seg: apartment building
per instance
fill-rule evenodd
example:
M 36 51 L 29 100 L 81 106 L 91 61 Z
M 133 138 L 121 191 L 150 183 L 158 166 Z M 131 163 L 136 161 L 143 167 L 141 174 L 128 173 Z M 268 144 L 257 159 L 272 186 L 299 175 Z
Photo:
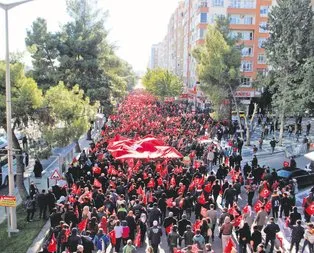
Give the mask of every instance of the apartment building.
M 243 46 L 242 53 L 241 69 L 242 77 L 240 81 L 242 86 L 236 93 L 237 97 L 248 98 L 260 95 L 256 90 L 251 87 L 254 80 L 258 74 L 267 74 L 267 63 L 263 44 L 269 36 L 266 26 L 268 14 L 270 8 L 275 0 L 184 0 L 179 3 L 176 10 L 169 21 L 168 32 L 162 44 L 163 45 L 158 52 L 160 58 L 163 50 L 167 50 L 167 56 L 166 63 L 162 65 L 172 71 L 182 78 L 187 87 L 192 87 L 198 82 L 197 71 L 197 64 L 192 55 L 192 51 L 196 46 L 204 44 L 204 40 L 208 25 L 213 25 L 217 17 L 222 16 L 228 16 L 230 19 L 230 25 L 231 35 L 241 38 L 239 42 Z

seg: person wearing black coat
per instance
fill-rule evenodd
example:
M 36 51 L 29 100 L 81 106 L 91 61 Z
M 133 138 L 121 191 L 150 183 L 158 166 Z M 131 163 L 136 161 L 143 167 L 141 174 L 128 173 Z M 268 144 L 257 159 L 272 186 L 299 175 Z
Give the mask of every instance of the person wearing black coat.
M 56 199 L 55 195 L 54 194 L 51 189 L 49 189 L 47 195 L 47 202 L 49 213 L 51 214 L 54 207 L 55 207 Z
M 256 252 L 257 248 L 260 243 L 262 243 L 262 235 L 258 228 L 259 227 L 255 225 L 253 228 L 253 232 L 251 236 L 251 241 L 250 241 L 254 252 Z
M 184 215 L 183 213 L 182 218 L 183 219 L 179 220 L 178 225 L 178 231 L 181 237 L 183 236 L 185 231 L 186 231 L 187 226 L 190 225 L 191 227 L 191 221 L 187 219 L 187 217 L 185 213 Z
M 137 226 L 134 215 L 133 211 L 129 211 L 129 212 L 125 219 L 130 230 L 129 237 L 132 241 L 134 241 L 135 235 L 136 230 Z
M 265 247 L 267 247 L 269 242 L 271 243 L 270 251 L 268 252 L 273 253 L 275 241 L 276 239 L 276 235 L 280 230 L 279 225 L 274 222 L 274 218 L 272 216 L 270 219 L 270 223 L 266 225 L 266 226 L 263 231 L 266 235 Z
M 82 240 L 80 236 L 78 234 L 77 228 L 72 228 L 71 234 L 68 239 L 68 247 L 70 252 L 76 252 L 77 250 L 77 246 L 82 244 Z
M 155 220 L 160 224 L 162 218 L 162 214 L 160 210 L 157 206 L 157 203 L 154 203 L 152 208 L 147 207 L 148 211 L 148 222 L 151 227 L 153 225 L 153 221 L 155 221 Z
M 60 222 L 61 220 L 62 222 L 62 212 L 57 211 L 57 208 L 54 208 L 52 211 L 51 216 L 50 214 L 50 219 L 51 227 L 53 228 L 58 226 Z
M 291 253 L 294 246 L 295 246 L 296 251 L 294 252 L 299 252 L 299 246 L 300 242 L 303 238 L 305 230 L 304 229 L 301 225 L 301 219 L 299 219 L 296 221 L 296 225 L 293 225 L 292 227 L 291 240 L 290 251 Z
M 242 228 L 239 229 L 237 235 L 238 233 L 239 249 L 239 253 L 246 253 L 247 251 L 247 245 L 249 244 L 251 239 L 251 235 L 250 228 L 247 222 L 245 222 Z
M 149 241 L 153 249 L 153 252 L 156 253 L 158 252 L 158 247 L 161 241 L 162 233 L 163 235 L 162 230 L 158 225 L 158 221 L 156 220 L 153 221 L 153 225 L 149 230 L 148 236 L 149 240 Z
M 44 219 L 48 218 L 46 217 L 46 213 L 47 209 L 48 201 L 45 189 L 43 189 L 41 193 L 38 195 L 37 200 L 38 205 L 39 209 L 39 219 L 43 218 Z
M 74 212 L 72 207 L 71 207 L 65 212 L 65 216 L 64 219 L 65 223 L 70 224 L 72 224 L 72 227 L 75 227 L 78 223 L 78 219 L 75 213 Z
M 84 232 L 87 234 L 81 236 L 82 244 L 84 248 L 84 253 L 92 253 L 94 250 L 94 244 L 92 238 L 90 236 L 90 232 L 88 231 Z
M 35 178 L 41 178 L 42 176 L 43 167 L 39 159 L 36 159 L 33 171 L 35 176 Z
M 301 215 L 298 211 L 296 205 L 294 208 L 293 206 L 293 210 L 290 214 L 289 217 L 290 221 L 289 226 L 294 227 L 292 226 L 296 225 L 297 220 L 301 220 L 302 219 Z
M 169 216 L 164 219 L 164 224 L 163 224 L 165 229 L 171 225 L 175 225 L 177 224 L 177 220 L 173 217 L 175 215 L 171 212 L 169 212 Z

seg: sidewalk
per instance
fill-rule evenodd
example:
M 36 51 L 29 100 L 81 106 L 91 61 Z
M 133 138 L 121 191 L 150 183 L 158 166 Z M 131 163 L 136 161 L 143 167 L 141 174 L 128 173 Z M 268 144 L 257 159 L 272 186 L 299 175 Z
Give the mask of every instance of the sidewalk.
M 27 191 L 31 182 L 35 183 L 39 191 L 43 189 L 47 189 L 47 178 L 49 178 L 53 172 L 53 171 L 58 168 L 60 172 L 61 170 L 59 162 L 59 157 L 68 153 L 69 153 L 69 149 L 74 149 L 75 147 L 72 143 L 70 145 L 62 149 L 58 148 L 53 150 L 53 154 L 47 159 L 41 161 L 43 167 L 42 178 L 35 178 L 33 173 L 33 169 L 35 158 L 30 159 L 29 166 L 25 169 L 24 176 L 24 183 Z M 79 142 L 81 149 L 88 148 L 91 141 L 86 140 L 86 136 L 82 136 Z M 5 207 L 0 207 L 0 224 L 6 219 Z M 15 195 L 17 199 L 17 205 L 21 204 L 22 201 L 17 189 L 15 187 Z M 74 157 L 80 154 L 73 152 Z M 51 186 L 53 184 L 50 184 L 50 188 Z

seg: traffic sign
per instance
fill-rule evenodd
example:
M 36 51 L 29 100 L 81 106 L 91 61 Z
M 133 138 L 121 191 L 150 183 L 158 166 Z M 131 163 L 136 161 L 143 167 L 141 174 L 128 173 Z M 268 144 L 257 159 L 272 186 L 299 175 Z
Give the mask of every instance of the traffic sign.
M 55 171 L 54 169 L 54 171 L 50 177 L 50 179 L 57 180 L 61 180 L 62 178 L 59 173 L 57 168 Z
M 0 206 L 7 207 L 16 207 L 16 197 L 14 196 L 6 196 L 0 195 Z

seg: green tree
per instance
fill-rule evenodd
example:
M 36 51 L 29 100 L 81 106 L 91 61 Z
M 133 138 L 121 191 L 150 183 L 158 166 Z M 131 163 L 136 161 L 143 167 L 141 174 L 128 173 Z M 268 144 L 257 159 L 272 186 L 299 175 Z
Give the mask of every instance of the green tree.
M 149 68 L 143 78 L 143 84 L 147 91 L 151 92 L 154 95 L 159 97 L 163 99 L 166 97 L 174 97 L 179 95 L 182 93 L 183 83 L 181 79 L 175 75 L 170 72 L 170 71 L 159 68 L 160 69 L 156 69 L 150 70 Z
M 205 40 L 205 44 L 194 49 L 193 54 L 198 63 L 197 68 L 198 75 L 201 83 L 200 88 L 212 97 L 219 98 L 219 100 L 214 99 L 217 104 L 216 107 L 220 107 L 224 98 L 234 102 L 237 110 L 237 102 L 234 96 L 235 90 L 239 85 L 240 73 L 241 57 L 240 46 L 236 44 L 236 39 L 230 37 L 230 34 L 228 26 L 229 24 L 226 18 L 217 19 L 215 26 L 208 26 L 208 28 Z M 231 119 L 231 107 L 228 114 Z
M 99 105 L 98 103 L 91 105 L 88 97 L 84 96 L 84 92 L 77 84 L 71 89 L 67 88 L 61 81 L 57 86 L 51 86 L 44 96 L 44 107 L 47 108 L 50 117 L 49 124 L 44 124 L 42 128 L 43 129 L 44 137 L 52 146 L 65 146 L 73 141 L 75 141 L 79 150 L 78 139 L 90 128 L 90 121 L 94 119 Z
M 12 114 L 12 121 L 13 147 L 15 151 L 16 162 L 17 166 L 16 171 L 16 182 L 20 196 L 24 199 L 26 198 L 27 194 L 24 184 L 24 167 L 22 153 L 22 149 L 15 134 L 15 130 L 19 127 L 27 126 L 28 122 L 36 113 L 37 109 L 41 107 L 43 102 L 42 91 L 37 86 L 36 82 L 31 78 L 25 76 L 24 69 L 24 65 L 20 63 L 15 63 L 10 65 L 11 76 Z M 1 126 L 6 129 L 6 116 L 5 81 L 6 67 L 5 62 L 1 61 L 0 64 L 0 112 Z
M 123 97 L 128 89 L 134 85 L 134 73 L 128 64 L 116 56 L 114 46 L 109 43 L 107 38 L 108 33 L 105 27 L 106 13 L 97 8 L 97 0 L 67 0 L 67 11 L 70 17 L 70 21 L 63 25 L 60 31 L 53 33 L 47 32 L 47 25 L 45 20 L 40 18 L 33 22 L 32 28 L 27 33 L 26 44 L 32 56 L 33 62 L 34 70 L 30 72 L 39 85 L 46 89 L 62 80 L 68 88 L 72 88 L 78 83 L 86 96 L 90 97 L 92 103 L 99 100 L 101 104 L 109 113 L 112 107 L 110 103 L 117 97 Z
M 59 38 L 58 34 L 53 34 L 47 31 L 47 22 L 42 18 L 37 18 L 33 23 L 31 29 L 27 30 L 27 36 L 25 42 L 29 52 L 31 53 L 32 57 L 33 70 L 30 71 L 30 75 L 36 80 L 39 86 L 45 89 L 59 81 L 58 80 L 58 74 L 57 59 L 59 56 L 58 46 L 59 44 Z
M 314 48 L 313 33 L 313 13 L 310 0 L 278 0 L 276 4 L 272 9 L 269 15 L 268 27 L 270 32 L 270 37 L 265 44 L 266 52 L 268 61 L 272 68 L 272 73 L 273 80 L 270 84 L 270 91 L 273 92 L 273 105 L 279 112 L 280 124 L 280 134 L 279 141 L 281 145 L 283 139 L 284 119 L 287 114 L 293 115 L 303 113 L 311 100 L 304 95 L 313 90 L 310 79 L 312 70 L 311 67 Z

